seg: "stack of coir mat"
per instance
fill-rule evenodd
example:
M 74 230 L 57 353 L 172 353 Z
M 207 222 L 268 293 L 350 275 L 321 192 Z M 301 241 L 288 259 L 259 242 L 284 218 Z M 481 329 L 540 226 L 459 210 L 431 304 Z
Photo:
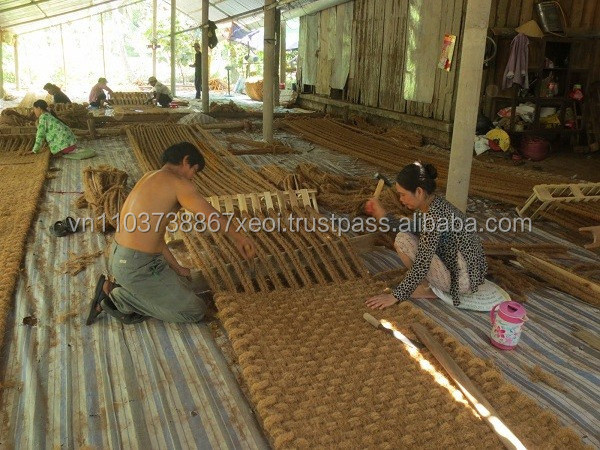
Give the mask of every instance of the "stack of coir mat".
M 427 370 L 429 365 L 412 357 L 400 341 L 372 327 L 363 320 L 365 297 L 382 291 L 383 285 L 365 280 L 347 282 L 294 290 L 255 294 L 217 294 L 216 302 L 237 356 L 251 397 L 268 438 L 276 448 L 503 448 L 502 444 L 487 425 L 459 395 L 431 354 L 426 349 L 419 352 L 436 370 Z M 571 430 L 560 425 L 556 416 L 540 407 L 536 402 L 505 381 L 493 364 L 477 357 L 410 303 L 375 313 L 380 318 L 386 318 L 408 337 L 414 338 L 409 325 L 419 322 L 430 330 L 489 400 L 502 420 L 527 448 L 584 448 L 579 437 Z

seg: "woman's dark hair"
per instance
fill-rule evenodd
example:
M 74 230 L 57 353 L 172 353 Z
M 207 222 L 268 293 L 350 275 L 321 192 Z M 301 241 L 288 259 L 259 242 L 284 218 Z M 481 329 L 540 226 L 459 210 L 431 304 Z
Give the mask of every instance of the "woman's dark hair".
M 58 89 L 54 84 L 50 83 L 46 83 L 43 88 L 45 90 L 49 91 L 53 90 Z
M 49 107 L 46 101 L 39 99 L 41 100 L 37 100 L 33 103 L 33 107 L 37 107 L 41 109 L 45 112 L 48 112 L 54 117 L 61 122 L 64 123 L 56 114 L 52 109 L 49 109 Z
M 162 163 L 165 164 L 170 163 L 176 165 L 181 165 L 184 159 L 187 155 L 190 166 L 198 165 L 200 170 L 204 169 L 205 163 L 204 158 L 195 145 L 189 142 L 180 142 L 169 147 L 162 153 Z
M 432 164 L 422 164 L 419 162 L 415 162 L 405 166 L 398 174 L 395 181 L 403 188 L 413 193 L 414 193 L 419 186 L 429 194 L 433 193 L 436 188 L 437 169 Z

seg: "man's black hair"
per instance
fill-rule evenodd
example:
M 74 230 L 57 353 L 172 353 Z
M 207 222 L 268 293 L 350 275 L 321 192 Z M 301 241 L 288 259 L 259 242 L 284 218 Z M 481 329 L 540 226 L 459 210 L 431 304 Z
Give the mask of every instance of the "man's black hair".
M 162 163 L 165 164 L 170 163 L 176 165 L 182 164 L 185 156 L 189 157 L 188 159 L 190 166 L 198 165 L 201 172 L 205 165 L 205 159 L 195 145 L 189 142 L 180 142 L 169 147 L 162 153 Z

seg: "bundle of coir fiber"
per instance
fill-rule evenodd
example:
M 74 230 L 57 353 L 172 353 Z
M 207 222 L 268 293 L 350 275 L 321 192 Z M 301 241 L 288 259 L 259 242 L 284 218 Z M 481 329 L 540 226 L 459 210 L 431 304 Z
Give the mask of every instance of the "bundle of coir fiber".
M 87 108 L 80 104 L 74 103 L 69 104 L 56 104 L 52 105 L 52 108 L 60 120 L 61 120 L 68 126 L 72 128 L 83 129 L 88 129 L 87 121 L 89 114 Z
M 0 126 L 30 126 L 35 125 L 36 118 L 32 110 L 21 108 L 18 110 L 14 108 L 8 108 L 0 111 Z
M 127 182 L 127 175 L 125 172 L 109 166 L 103 165 L 95 168 L 89 167 L 83 171 L 84 193 L 76 202 L 77 208 L 82 208 L 87 206 L 91 208 L 96 227 L 105 232 L 117 228 L 118 220 L 117 215 L 120 211 L 128 193 L 126 184 Z
M 378 181 L 370 177 L 354 177 L 326 172 L 320 169 L 314 164 L 305 163 L 297 166 L 295 172 L 288 172 L 283 169 L 269 165 L 260 169 L 260 174 L 276 185 L 279 189 L 288 190 L 292 181 L 297 179 L 297 189 L 305 188 L 310 189 L 316 189 L 318 203 L 330 211 L 354 215 L 365 215 L 364 206 L 367 200 L 373 196 Z M 410 215 L 412 213 L 400 203 L 394 188 L 383 189 L 379 200 L 386 211 L 395 215 L 404 216 Z

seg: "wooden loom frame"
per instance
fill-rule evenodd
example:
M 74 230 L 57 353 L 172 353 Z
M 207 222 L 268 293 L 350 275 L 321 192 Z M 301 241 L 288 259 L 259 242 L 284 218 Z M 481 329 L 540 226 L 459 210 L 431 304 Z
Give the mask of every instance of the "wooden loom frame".
M 533 212 L 529 217 L 533 219 L 540 215 L 544 211 L 553 206 L 557 206 L 562 203 L 587 203 L 600 201 L 600 183 L 582 183 L 578 184 L 551 184 L 534 185 L 533 192 L 522 208 L 517 207 L 516 210 L 520 217 L 526 217 L 529 209 L 533 207 L 537 200 L 541 203 Z

